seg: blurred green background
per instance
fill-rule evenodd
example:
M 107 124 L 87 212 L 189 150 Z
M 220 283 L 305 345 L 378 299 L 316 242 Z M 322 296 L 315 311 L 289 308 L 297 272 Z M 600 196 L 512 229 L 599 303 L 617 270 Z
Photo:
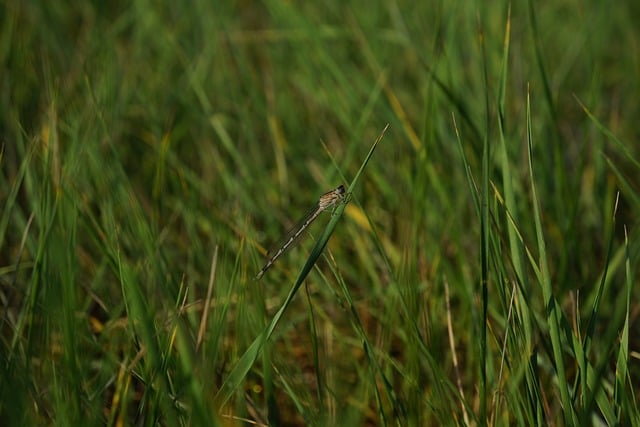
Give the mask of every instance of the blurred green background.
M 0 7 L 0 299 L 2 303 L 0 413 L 1 425 L 450 425 L 551 425 L 604 424 L 640 425 L 637 261 L 640 253 L 639 216 L 640 4 L 632 1 L 423 2 L 153 1 L 70 2 L 5 0 Z M 253 364 L 241 358 L 280 308 L 323 225 L 317 225 L 258 282 L 252 280 L 263 264 L 265 252 L 325 191 L 350 182 L 387 122 L 391 126 L 378 145 L 321 259 Z M 246 372 L 236 383 L 233 368 Z

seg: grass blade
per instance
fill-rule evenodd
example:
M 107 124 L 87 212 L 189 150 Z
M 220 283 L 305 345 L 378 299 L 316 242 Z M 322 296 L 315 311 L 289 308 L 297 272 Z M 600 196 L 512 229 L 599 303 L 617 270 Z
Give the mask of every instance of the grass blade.
M 242 383 L 244 379 L 257 359 L 265 343 L 270 337 L 305 279 L 322 253 L 338 222 L 343 213 L 349 198 L 360 178 L 376 147 L 381 140 L 389 126 L 388 123 L 372 146 L 348 188 L 346 201 L 337 206 L 329 222 L 313 248 L 309 256 L 285 300 L 268 325 L 263 331 L 253 342 L 241 357 L 232 369 L 217 393 L 214 399 L 215 406 L 219 408 L 225 404 Z
M 538 250 L 540 274 L 539 278 L 545 304 L 553 354 L 553 360 L 557 375 L 558 384 L 563 405 L 565 422 L 570 425 L 577 425 L 578 421 L 569 394 L 563 357 L 562 345 L 560 337 L 560 323 L 561 313 L 551 287 L 551 278 L 547 261 L 547 255 L 539 204 L 533 171 L 532 148 L 533 139 L 532 134 L 530 103 L 530 96 L 528 92 L 527 99 L 527 133 L 529 177 L 531 188 L 534 220 L 538 245 Z

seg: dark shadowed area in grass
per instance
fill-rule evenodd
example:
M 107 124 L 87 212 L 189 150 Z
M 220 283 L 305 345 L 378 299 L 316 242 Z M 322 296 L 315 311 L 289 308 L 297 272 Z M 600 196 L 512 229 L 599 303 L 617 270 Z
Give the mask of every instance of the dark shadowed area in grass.
M 640 61 L 640 7 L 630 0 L 611 5 L 598 1 L 456 2 L 181 2 L 113 1 L 55 2 L 7 0 L 0 5 L 0 422 L 1 426 L 44 425 L 580 425 L 640 425 L 640 366 L 638 260 L 640 256 Z M 253 279 L 264 264 L 266 251 L 326 192 L 344 184 L 350 199 L 323 213 L 259 281 Z

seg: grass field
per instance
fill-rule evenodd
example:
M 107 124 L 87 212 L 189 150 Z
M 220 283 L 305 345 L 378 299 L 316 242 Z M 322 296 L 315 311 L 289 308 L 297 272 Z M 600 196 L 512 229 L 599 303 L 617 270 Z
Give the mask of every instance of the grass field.
M 640 8 L 637 2 L 560 1 L 494 2 L 308 2 L 124 1 L 58 2 L 6 0 L 0 6 L 0 299 L 1 305 L 0 426 L 161 425 L 397 425 L 640 425 L 640 291 L 637 280 L 640 245 Z M 260 280 L 254 280 L 269 249 L 324 193 L 342 184 L 349 190 L 348 199 L 322 214 Z

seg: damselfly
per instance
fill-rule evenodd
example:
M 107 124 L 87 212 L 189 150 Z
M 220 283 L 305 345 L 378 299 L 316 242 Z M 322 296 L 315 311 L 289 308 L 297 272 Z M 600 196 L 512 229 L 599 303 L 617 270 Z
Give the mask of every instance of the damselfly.
M 331 207 L 344 200 L 345 196 L 345 189 L 344 185 L 340 185 L 339 187 L 324 194 L 320 198 L 316 206 L 299 222 L 297 226 L 293 228 L 273 255 L 271 255 L 267 262 L 257 275 L 255 280 L 259 280 L 270 267 L 272 266 L 279 256 L 283 254 L 293 243 L 322 212 Z

